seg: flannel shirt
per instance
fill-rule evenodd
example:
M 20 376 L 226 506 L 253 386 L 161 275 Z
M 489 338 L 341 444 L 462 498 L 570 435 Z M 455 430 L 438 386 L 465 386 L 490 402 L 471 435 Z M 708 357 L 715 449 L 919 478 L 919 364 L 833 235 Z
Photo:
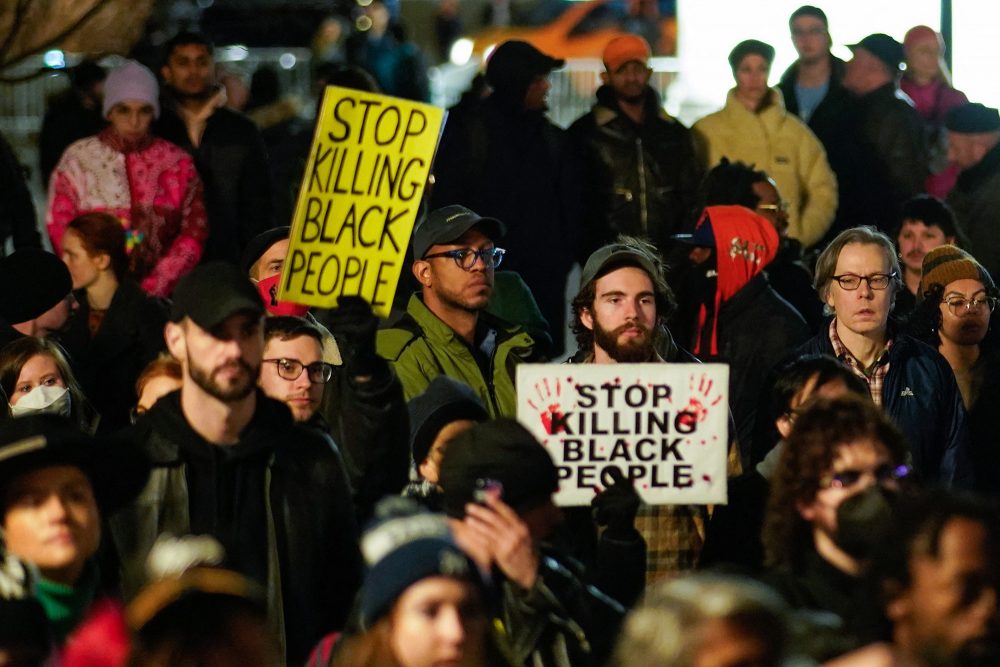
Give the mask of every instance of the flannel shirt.
M 886 342 L 885 348 L 880 356 L 867 370 L 862 363 L 848 350 L 839 337 L 836 330 L 837 319 L 835 318 L 830 322 L 829 333 L 831 343 L 837 358 L 848 366 L 853 373 L 867 384 L 874 404 L 881 408 L 883 404 L 882 392 L 885 378 L 889 369 L 889 357 L 888 353 L 892 343 L 891 339 Z

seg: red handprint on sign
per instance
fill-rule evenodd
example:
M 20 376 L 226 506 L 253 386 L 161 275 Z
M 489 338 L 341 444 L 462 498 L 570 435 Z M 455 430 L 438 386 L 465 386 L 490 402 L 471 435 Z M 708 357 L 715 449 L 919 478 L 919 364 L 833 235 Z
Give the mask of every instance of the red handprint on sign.
M 559 402 L 561 395 L 561 382 L 557 379 L 551 382 L 547 377 L 533 386 L 538 399 L 538 404 L 531 399 L 527 401 L 530 407 L 540 412 L 540 419 L 547 434 L 553 434 L 566 431 L 565 416 Z M 539 405 L 544 406 L 540 409 Z
M 722 401 L 722 394 L 716 394 L 713 398 L 714 381 L 702 373 L 697 380 L 695 375 L 689 376 L 689 389 L 691 393 L 687 407 L 683 408 L 680 420 L 687 426 L 693 428 L 696 423 L 704 422 L 707 418 L 710 410 Z

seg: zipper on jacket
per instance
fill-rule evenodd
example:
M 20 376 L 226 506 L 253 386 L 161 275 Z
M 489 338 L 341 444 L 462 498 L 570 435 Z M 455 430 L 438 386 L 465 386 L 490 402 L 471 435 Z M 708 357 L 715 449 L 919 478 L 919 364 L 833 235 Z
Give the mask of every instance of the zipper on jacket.
M 636 139 L 639 192 L 640 219 L 642 230 L 648 234 L 647 190 L 644 173 L 644 157 L 641 137 L 637 137 Z

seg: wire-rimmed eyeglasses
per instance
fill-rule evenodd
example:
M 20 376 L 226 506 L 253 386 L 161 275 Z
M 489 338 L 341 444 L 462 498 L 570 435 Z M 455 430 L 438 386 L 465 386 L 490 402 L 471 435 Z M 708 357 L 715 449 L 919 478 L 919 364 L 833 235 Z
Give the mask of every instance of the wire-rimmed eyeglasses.
M 958 317 L 962 316 L 965 312 L 974 312 L 979 313 L 985 308 L 990 312 L 995 310 L 997 303 L 997 299 L 993 297 L 983 296 L 978 296 L 971 299 L 967 299 L 963 297 L 955 296 L 949 298 L 944 301 L 952 314 Z

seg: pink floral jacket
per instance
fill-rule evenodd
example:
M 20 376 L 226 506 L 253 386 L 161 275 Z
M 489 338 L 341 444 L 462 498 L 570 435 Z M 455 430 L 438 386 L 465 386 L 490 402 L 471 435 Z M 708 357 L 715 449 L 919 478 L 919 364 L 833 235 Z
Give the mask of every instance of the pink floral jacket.
M 55 252 L 60 254 L 62 237 L 69 222 L 80 214 L 99 211 L 115 215 L 125 227 L 131 272 L 146 292 L 157 297 L 168 297 L 182 276 L 196 266 L 202 254 L 208 231 L 202 184 L 190 155 L 177 146 L 159 138 L 149 136 L 137 143 L 130 143 L 107 128 L 98 135 L 77 141 L 66 149 L 52 175 L 46 224 Z

